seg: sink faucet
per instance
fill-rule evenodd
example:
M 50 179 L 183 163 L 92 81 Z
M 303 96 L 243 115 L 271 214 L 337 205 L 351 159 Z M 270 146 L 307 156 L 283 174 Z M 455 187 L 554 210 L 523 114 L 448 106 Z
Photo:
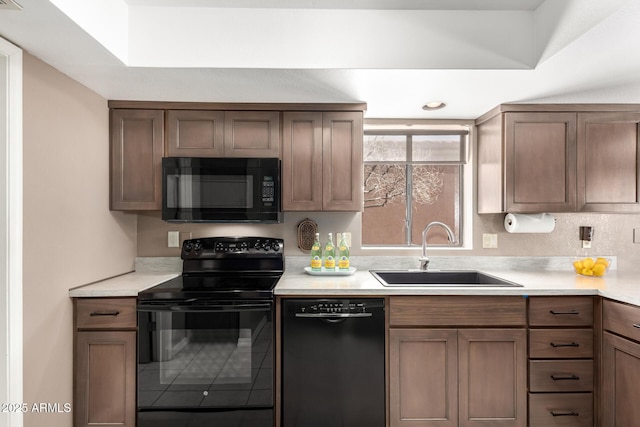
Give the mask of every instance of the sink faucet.
M 420 270 L 427 270 L 430 259 L 426 256 L 427 238 L 427 234 L 431 227 L 435 226 L 439 226 L 445 229 L 448 235 L 448 239 L 452 244 L 455 243 L 455 237 L 453 231 L 445 223 L 437 221 L 433 221 L 424 228 L 422 232 L 422 255 L 419 260 L 420 262 Z

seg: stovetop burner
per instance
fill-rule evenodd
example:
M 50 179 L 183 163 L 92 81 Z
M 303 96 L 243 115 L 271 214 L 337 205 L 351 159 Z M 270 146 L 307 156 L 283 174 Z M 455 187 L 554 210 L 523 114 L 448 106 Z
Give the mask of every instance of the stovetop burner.
M 212 237 L 206 238 L 185 240 L 182 247 L 183 271 L 182 275 L 140 293 L 139 300 L 186 300 L 194 298 L 238 299 L 268 299 L 273 297 L 273 290 L 284 271 L 284 243 L 282 239 L 255 237 Z

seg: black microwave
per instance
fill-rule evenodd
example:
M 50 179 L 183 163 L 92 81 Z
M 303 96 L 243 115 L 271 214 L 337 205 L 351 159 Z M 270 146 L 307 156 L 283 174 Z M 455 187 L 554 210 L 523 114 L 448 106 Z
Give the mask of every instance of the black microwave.
M 169 222 L 254 222 L 275 223 L 282 222 L 281 199 L 280 160 L 276 158 L 200 158 L 168 157 L 162 159 L 162 178 L 163 198 L 162 219 Z

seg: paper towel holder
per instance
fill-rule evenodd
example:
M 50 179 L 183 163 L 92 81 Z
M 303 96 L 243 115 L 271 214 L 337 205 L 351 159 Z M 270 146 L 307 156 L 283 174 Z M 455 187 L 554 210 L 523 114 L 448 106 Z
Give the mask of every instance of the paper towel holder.
M 512 233 L 551 233 L 555 228 L 556 220 L 553 215 L 546 213 L 507 213 L 504 219 L 504 226 L 507 232 Z

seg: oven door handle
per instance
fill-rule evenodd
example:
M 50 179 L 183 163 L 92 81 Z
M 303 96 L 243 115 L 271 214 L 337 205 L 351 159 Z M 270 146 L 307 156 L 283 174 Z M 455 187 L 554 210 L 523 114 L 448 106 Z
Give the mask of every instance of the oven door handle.
M 174 305 L 168 308 L 169 310 L 179 312 L 202 312 L 211 311 L 220 312 L 243 311 L 263 311 L 271 309 L 271 304 L 267 303 L 249 303 L 231 304 L 207 303 L 206 304 L 188 305 Z

